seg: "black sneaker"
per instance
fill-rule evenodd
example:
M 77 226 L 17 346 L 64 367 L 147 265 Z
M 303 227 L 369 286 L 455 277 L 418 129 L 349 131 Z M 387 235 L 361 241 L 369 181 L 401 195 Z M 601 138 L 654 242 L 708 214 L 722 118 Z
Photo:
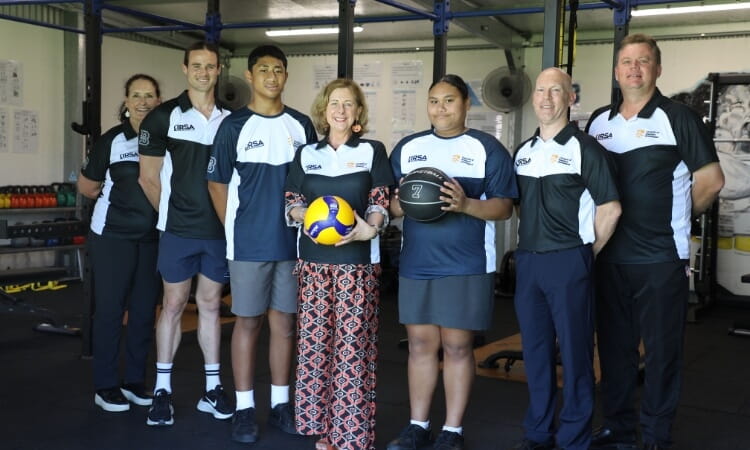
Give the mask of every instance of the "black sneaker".
M 294 409 L 291 403 L 287 402 L 285 403 L 278 404 L 271 409 L 268 420 L 269 425 L 273 426 L 289 434 L 297 435 L 294 413 Z
M 153 395 L 145 390 L 145 386 L 141 383 L 125 383 L 120 389 L 123 396 L 129 401 L 140 406 L 151 406 L 153 401 Z
M 637 449 L 636 436 L 635 432 L 617 432 L 605 427 L 601 427 L 593 431 L 592 441 L 590 448 L 597 450 L 632 450 Z
M 258 437 L 258 427 L 255 418 L 255 408 L 245 408 L 247 409 L 236 410 L 232 418 L 231 433 L 231 439 L 234 441 L 244 443 L 255 443 Z
M 514 446 L 514 450 L 552 450 L 556 447 L 551 444 L 545 444 L 536 442 L 528 439 L 524 439 L 524 440 Z
M 127 400 L 123 395 L 118 388 L 110 388 L 106 389 L 101 389 L 96 391 L 94 400 L 96 405 L 100 406 L 104 410 L 110 412 L 120 412 L 129 410 L 129 404 Z
M 458 433 L 445 430 L 442 430 L 437 437 L 433 448 L 436 450 L 462 450 L 464 447 L 464 439 L 462 435 Z
M 152 405 L 149 409 L 146 424 L 152 426 L 164 426 L 173 425 L 174 421 L 173 415 L 174 411 L 171 400 L 171 393 L 163 389 L 158 389 L 155 393 Z
M 199 401 L 196 408 L 200 411 L 212 414 L 217 419 L 227 419 L 233 416 L 234 409 L 230 404 L 228 399 L 223 389 L 222 385 L 217 385 L 214 389 L 207 391 L 203 397 Z
M 412 424 L 403 429 L 398 438 L 391 441 L 388 445 L 386 450 L 416 450 L 431 443 L 432 439 L 431 433 L 429 429 L 425 429 L 418 425 Z

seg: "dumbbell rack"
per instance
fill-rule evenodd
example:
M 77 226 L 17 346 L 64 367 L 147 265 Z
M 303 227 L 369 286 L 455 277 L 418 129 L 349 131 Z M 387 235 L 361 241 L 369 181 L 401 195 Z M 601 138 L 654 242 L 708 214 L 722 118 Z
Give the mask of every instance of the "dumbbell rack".
M 0 218 L 0 239 L 28 238 L 41 239 L 56 239 L 75 236 L 85 236 L 87 232 L 86 225 L 80 220 L 68 218 L 62 221 L 10 225 L 7 219 Z M 0 247 L 0 255 L 19 253 L 26 253 L 46 251 L 62 252 L 67 251 L 75 253 L 76 264 L 71 273 L 75 273 L 77 279 L 82 279 L 83 272 L 81 252 L 84 246 L 81 242 L 73 244 L 13 247 Z M 5 217 L 21 215 L 39 215 L 43 216 L 60 215 L 69 216 L 76 212 L 76 207 L 56 207 L 54 208 L 0 209 L 0 217 Z M 36 267 L 25 269 L 13 269 L 0 271 L 0 275 L 4 278 L 11 276 L 30 276 L 34 274 L 41 276 L 46 274 L 61 273 L 60 267 Z

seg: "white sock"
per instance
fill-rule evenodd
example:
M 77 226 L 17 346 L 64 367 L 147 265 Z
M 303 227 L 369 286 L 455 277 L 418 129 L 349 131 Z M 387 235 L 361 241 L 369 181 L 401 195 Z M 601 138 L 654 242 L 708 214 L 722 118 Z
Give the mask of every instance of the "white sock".
M 165 389 L 166 391 L 171 393 L 171 372 L 173 363 L 164 363 L 156 362 L 156 369 L 157 373 L 156 384 L 154 390 L 155 392 L 161 389 Z
M 236 391 L 236 410 L 241 410 L 249 408 L 255 408 L 254 395 L 254 390 L 250 390 L 248 391 Z
M 271 408 L 275 407 L 276 405 L 289 402 L 289 386 L 278 386 L 271 384 Z
M 221 384 L 219 375 L 220 371 L 220 363 L 214 364 L 205 364 L 206 388 L 206 392 L 210 391 L 217 387 L 217 386 Z
M 444 425 L 442 429 L 442 430 L 451 432 L 456 433 L 460 435 L 462 435 L 462 431 L 463 429 L 461 426 L 457 427 L 450 427 L 446 425 Z
M 429 430 L 430 426 L 430 420 L 423 422 L 415 420 L 411 419 L 413 420 L 410 420 L 410 424 L 417 425 L 421 427 L 426 430 Z

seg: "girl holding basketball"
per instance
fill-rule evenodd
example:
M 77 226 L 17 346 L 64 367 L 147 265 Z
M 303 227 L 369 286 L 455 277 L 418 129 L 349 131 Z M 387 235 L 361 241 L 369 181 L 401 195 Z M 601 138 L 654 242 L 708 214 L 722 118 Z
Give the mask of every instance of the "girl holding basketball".
M 394 180 L 383 143 L 360 137 L 366 132 L 367 108 L 363 92 L 353 80 L 337 79 L 325 86 L 315 99 L 311 113 L 312 120 L 323 139 L 299 149 L 290 168 L 286 188 L 286 205 L 289 225 L 299 226 L 303 223 L 308 204 L 320 196 L 340 196 L 354 209 L 356 222 L 354 229 L 333 246 L 314 241 L 305 230 L 301 230 L 298 242 L 299 305 L 298 310 L 298 358 L 295 403 L 297 430 L 302 435 L 322 435 L 315 448 L 351 450 L 374 449 L 376 367 L 379 293 L 379 232 L 388 222 L 389 190 Z
M 494 299 L 495 244 L 494 221 L 508 219 L 512 213 L 513 201 L 518 195 L 511 158 L 507 150 L 491 135 L 466 127 L 466 118 L 470 105 L 467 84 L 457 75 L 446 75 L 429 88 L 427 111 L 433 128 L 402 139 L 391 154 L 390 161 L 397 180 L 414 170 L 429 167 L 438 169 L 449 177 L 441 189 L 446 214 L 434 221 L 422 222 L 406 215 L 403 225 L 403 240 L 399 269 L 399 318 L 407 330 L 409 346 L 408 372 L 411 416 L 410 424 L 388 446 L 388 450 L 417 449 L 432 442 L 429 414 L 432 397 L 438 381 L 439 367 L 438 350 L 443 349 L 443 382 L 446 400 L 445 423 L 434 444 L 435 449 L 463 449 L 462 417 L 466 408 L 474 375 L 473 332 L 490 328 Z M 396 217 L 404 215 L 396 190 L 390 204 L 390 213 Z

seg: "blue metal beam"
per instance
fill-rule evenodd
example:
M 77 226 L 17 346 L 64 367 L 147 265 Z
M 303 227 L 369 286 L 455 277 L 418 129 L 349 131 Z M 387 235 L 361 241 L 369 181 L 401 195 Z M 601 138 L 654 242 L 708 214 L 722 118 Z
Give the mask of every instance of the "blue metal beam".
M 186 27 L 186 29 L 195 29 L 195 27 L 202 28 L 203 26 L 192 23 L 169 18 L 153 14 L 118 6 L 104 4 L 101 8 L 129 15 L 153 20 L 168 24 L 179 25 Z
M 0 5 L 39 5 L 61 3 L 83 3 L 83 0 L 30 0 L 25 0 L 21 1 L 15 0 L 0 0 Z
M 86 31 L 78 29 L 71 27 L 52 24 L 35 20 L 22 18 L 14 16 L 4 14 L 0 13 L 0 18 L 12 21 L 38 26 L 71 32 L 82 34 Z
M 381 3 L 409 12 L 419 15 L 423 19 L 438 20 L 438 14 L 431 12 L 422 10 L 406 5 L 394 0 L 375 0 L 380 3 Z

